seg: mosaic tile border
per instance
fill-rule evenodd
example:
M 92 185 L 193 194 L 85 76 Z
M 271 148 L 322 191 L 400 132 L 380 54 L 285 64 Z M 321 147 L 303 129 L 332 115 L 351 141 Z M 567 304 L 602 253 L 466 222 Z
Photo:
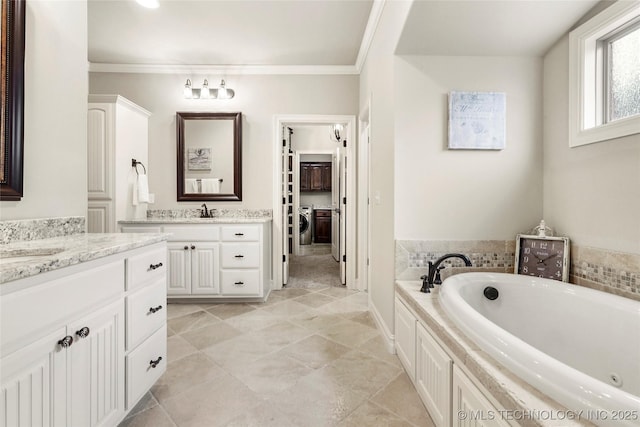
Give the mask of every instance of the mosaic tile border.
M 449 267 L 441 272 L 443 277 L 468 271 L 481 271 L 513 272 L 515 255 L 515 241 L 428 241 L 396 240 L 396 280 L 417 280 L 428 271 L 428 262 L 450 252 L 460 252 L 470 257 L 474 268 L 466 268 L 460 259 L 447 260 L 443 264 Z M 640 254 L 631 254 L 581 246 L 572 243 L 569 282 L 575 284 L 615 294 L 640 301 Z
M 0 221 L 0 244 L 5 244 L 17 241 L 22 241 L 35 240 L 58 237 L 82 233 L 85 233 L 86 227 L 86 221 L 84 216 L 73 216 L 71 217 L 62 217 L 35 219 L 13 220 Z
M 216 208 L 212 208 L 215 218 L 272 218 L 272 209 L 228 209 L 224 208 L 220 209 Z M 155 210 L 147 210 L 147 219 L 164 219 L 168 218 L 172 219 L 179 218 L 199 218 L 201 214 L 201 209 L 171 209 L 167 210 L 157 209 Z

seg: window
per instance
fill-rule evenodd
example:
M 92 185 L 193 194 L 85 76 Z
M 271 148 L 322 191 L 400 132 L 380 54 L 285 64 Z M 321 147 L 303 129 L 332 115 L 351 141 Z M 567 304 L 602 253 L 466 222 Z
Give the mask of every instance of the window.
M 577 146 L 640 133 L 640 2 L 618 1 L 570 33 L 570 87 L 569 100 L 570 146 Z

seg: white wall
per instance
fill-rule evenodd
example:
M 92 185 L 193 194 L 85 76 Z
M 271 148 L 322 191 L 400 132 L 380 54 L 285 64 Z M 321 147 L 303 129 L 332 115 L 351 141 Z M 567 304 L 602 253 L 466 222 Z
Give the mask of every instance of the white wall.
M 25 97 L 24 116 L 24 195 L 21 201 L 0 203 L 0 220 L 69 216 L 87 216 L 87 150 L 86 146 L 87 126 L 87 7 L 86 0 L 67 1 L 26 1 Z
M 546 222 L 554 225 L 561 234 L 569 236 L 574 243 L 609 250 L 640 254 L 640 134 L 603 142 L 571 148 L 568 142 L 568 81 L 574 76 L 569 76 L 568 63 L 569 47 L 568 36 L 564 36 L 544 57 L 544 215 Z
M 537 58 L 491 57 L 397 56 L 394 79 L 396 112 L 395 133 L 395 238 L 402 240 L 512 240 L 518 232 L 526 232 L 538 224 L 542 216 L 542 60 Z M 506 92 L 506 148 L 502 150 L 447 150 L 448 94 L 451 90 L 462 91 Z
M 385 5 L 360 76 L 360 111 L 364 112 L 370 101 L 370 168 L 371 172 L 370 193 L 373 197 L 371 206 L 370 227 L 372 231 L 369 239 L 370 251 L 370 263 L 373 267 L 369 280 L 369 293 L 374 314 L 383 324 L 386 335 L 392 335 L 394 328 L 394 280 L 395 270 L 394 231 L 392 225 L 394 221 L 394 120 L 395 113 L 394 84 L 394 51 L 411 5 L 410 1 L 387 1 Z
M 199 87 L 205 76 L 156 74 L 130 74 L 90 73 L 90 93 L 114 93 L 123 95 L 151 112 L 149 134 L 149 163 L 148 167 L 150 191 L 156 195 L 156 204 L 149 205 L 149 209 L 179 209 L 200 207 L 201 202 L 176 202 L 176 140 L 175 115 L 177 111 L 242 112 L 243 130 L 243 200 L 239 202 L 216 202 L 213 207 L 261 209 L 273 207 L 273 128 L 275 115 L 318 114 L 357 115 L 358 91 L 358 76 L 284 75 L 233 75 L 225 77 L 226 85 L 236 91 L 235 99 L 227 100 L 184 100 L 182 90 L 187 78 L 191 79 L 195 87 Z M 217 76 L 207 76 L 209 82 L 217 82 Z

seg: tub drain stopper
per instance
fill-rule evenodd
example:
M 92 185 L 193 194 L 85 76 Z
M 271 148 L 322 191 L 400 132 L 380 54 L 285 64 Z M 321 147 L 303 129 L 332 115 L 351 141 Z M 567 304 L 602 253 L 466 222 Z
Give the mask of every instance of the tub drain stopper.
M 485 297 L 490 300 L 494 300 L 498 298 L 499 294 L 498 290 L 495 288 L 491 286 L 486 286 L 488 287 L 485 287 L 483 292 Z

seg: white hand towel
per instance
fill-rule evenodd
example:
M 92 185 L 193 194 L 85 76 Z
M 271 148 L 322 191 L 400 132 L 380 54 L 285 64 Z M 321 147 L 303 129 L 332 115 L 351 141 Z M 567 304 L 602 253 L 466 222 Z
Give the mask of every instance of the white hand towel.
M 199 193 L 198 184 L 197 179 L 185 179 L 185 192 L 189 194 L 195 193 Z
M 141 174 L 137 176 L 137 193 L 138 203 L 149 203 L 149 197 L 148 178 L 146 174 Z
M 220 183 L 219 179 L 202 179 L 202 192 L 205 193 L 209 194 L 214 193 L 219 193 L 220 191 Z

